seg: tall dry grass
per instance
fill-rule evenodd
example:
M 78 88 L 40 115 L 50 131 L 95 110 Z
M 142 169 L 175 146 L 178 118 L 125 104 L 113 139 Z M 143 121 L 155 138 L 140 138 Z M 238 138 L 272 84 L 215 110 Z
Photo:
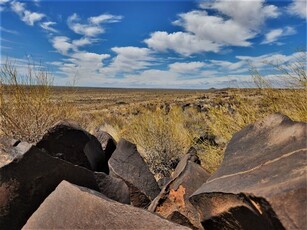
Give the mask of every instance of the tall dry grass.
M 31 142 L 37 141 L 45 130 L 59 120 L 71 117 L 74 112 L 73 106 L 69 104 L 64 100 L 60 101 L 55 101 L 53 98 L 52 78 L 49 72 L 41 66 L 29 63 L 28 66 L 27 73 L 23 74 L 18 73 L 17 69 L 13 62 L 7 59 L 6 63 L 1 66 L 0 75 L 0 133 L 16 139 Z

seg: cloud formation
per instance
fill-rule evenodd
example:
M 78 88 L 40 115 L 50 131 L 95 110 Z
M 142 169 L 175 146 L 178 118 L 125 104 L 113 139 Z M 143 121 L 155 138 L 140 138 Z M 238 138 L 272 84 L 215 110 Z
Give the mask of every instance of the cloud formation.
M 14 1 L 11 3 L 11 7 L 12 11 L 19 15 L 19 16 L 21 19 L 23 21 L 28 25 L 32 26 L 37 22 L 42 20 L 45 16 L 45 14 L 40 13 L 36 12 L 32 12 L 26 9 L 25 7 L 25 3 L 17 2 L 18 1 Z
M 151 34 L 149 38 L 144 41 L 151 48 L 155 50 L 164 52 L 168 50 L 172 50 L 182 55 L 189 56 L 194 53 L 207 52 L 219 52 L 223 46 L 241 46 L 246 47 L 252 45 L 251 39 L 260 33 L 260 28 L 268 18 L 275 18 L 279 16 L 279 14 L 277 7 L 273 5 L 265 5 L 265 0 L 243 1 L 218 0 L 211 2 L 202 2 L 200 5 L 201 10 L 195 10 L 185 13 L 179 14 L 179 19 L 172 23 L 183 28 L 185 32 L 168 33 L 164 31 L 158 31 Z M 213 16 L 208 14 L 208 10 L 212 10 L 218 12 Z
M 121 16 L 117 16 L 108 14 L 102 14 L 98 16 L 88 18 L 86 23 L 80 23 L 81 19 L 75 12 L 74 14 L 68 17 L 67 23 L 70 29 L 76 33 L 82 35 L 90 37 L 94 37 L 105 32 L 105 30 L 102 25 L 102 24 L 107 23 L 112 23 L 119 22 L 122 18 Z

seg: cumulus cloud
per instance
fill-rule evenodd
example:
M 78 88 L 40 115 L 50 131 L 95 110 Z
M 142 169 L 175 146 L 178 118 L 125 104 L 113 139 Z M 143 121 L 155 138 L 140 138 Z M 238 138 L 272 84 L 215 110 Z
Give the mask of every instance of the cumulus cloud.
M 293 0 L 293 2 L 289 5 L 288 10 L 288 11 L 290 14 L 298 16 L 304 19 L 306 19 L 307 17 L 307 4 L 306 0 Z
M 91 17 L 87 19 L 87 23 L 80 23 L 81 19 L 75 12 L 73 15 L 69 16 L 67 22 L 70 29 L 76 33 L 90 37 L 94 37 L 105 32 L 105 30 L 102 26 L 101 24 L 106 23 L 112 23 L 119 22 L 122 18 L 121 16 L 117 16 L 108 14 L 103 14 L 96 17 Z
M 170 72 L 171 71 L 179 73 L 194 73 L 198 71 L 201 68 L 205 66 L 205 63 L 203 62 L 176 62 L 169 65 Z
M 220 45 L 211 41 L 199 38 L 199 37 L 193 34 L 182 32 L 169 33 L 160 31 L 158 31 L 151 34 L 150 38 L 145 40 L 145 43 L 151 48 L 155 50 L 164 52 L 168 50 L 173 50 L 176 52 L 185 56 L 189 56 L 194 53 L 213 51 L 214 52 L 219 52 Z
M 153 64 L 152 62 L 155 60 L 150 49 L 146 48 L 142 48 L 130 46 L 127 47 L 114 47 L 113 46 L 112 51 L 116 53 L 116 55 L 108 67 L 102 70 L 102 72 L 111 76 L 115 76 L 118 73 L 127 73 L 131 72 L 145 69 Z
M 46 21 L 48 22 L 44 22 L 40 24 L 40 27 L 47 31 L 53 32 L 55 33 L 59 32 L 55 29 L 51 27 L 54 25 L 56 25 L 56 23 L 51 21 Z
M 292 35 L 296 33 L 295 29 L 291 27 L 286 27 L 284 28 L 274 29 L 270 31 L 266 34 L 265 33 L 265 38 L 262 42 L 262 44 L 268 44 L 276 42 L 276 41 L 282 37 Z
M 222 47 L 229 46 L 251 46 L 252 44 L 250 40 L 259 34 L 261 25 L 269 18 L 275 18 L 279 16 L 279 13 L 277 7 L 272 5 L 265 5 L 265 0 L 241 1 L 219 0 L 212 2 L 204 2 L 200 4 L 201 10 L 195 10 L 177 15 L 180 18 L 172 23 L 183 28 L 184 32 L 169 33 L 162 31 L 158 31 L 151 34 L 149 38 L 144 41 L 149 47 L 158 51 L 162 51 L 173 50 L 178 53 L 187 56 L 196 53 L 213 51 L 211 52 L 219 52 Z M 214 16 L 208 14 L 208 9 L 216 11 L 218 13 Z
M 35 22 L 41 21 L 45 16 L 45 14 L 34 12 L 32 12 L 26 9 L 25 4 L 26 3 L 24 3 L 13 1 L 11 4 L 11 9 L 17 14 L 18 14 L 22 21 L 23 21 L 28 25 L 32 26 L 36 23 Z

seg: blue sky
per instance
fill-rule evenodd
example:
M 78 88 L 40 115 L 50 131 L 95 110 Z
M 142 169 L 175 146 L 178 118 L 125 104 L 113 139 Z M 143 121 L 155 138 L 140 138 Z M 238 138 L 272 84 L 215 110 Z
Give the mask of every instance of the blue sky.
M 249 67 L 251 63 L 269 77 L 268 65 L 264 62 L 277 62 L 284 64 L 294 61 L 299 51 L 306 48 L 306 0 L 267 1 L 263 0 L 220 0 L 206 1 L 170 0 L 166 1 L 144 0 L 134 1 L 130 0 L 118 1 L 46 1 L 42 0 L 28 1 L 20 1 L 0 0 L 1 64 L 8 58 L 14 61 L 21 74 L 25 72 L 27 59 L 36 62 L 41 62 L 52 72 L 55 84 L 64 85 L 73 81 L 80 86 L 111 87 L 188 88 L 232 87 L 248 85 L 250 80 Z

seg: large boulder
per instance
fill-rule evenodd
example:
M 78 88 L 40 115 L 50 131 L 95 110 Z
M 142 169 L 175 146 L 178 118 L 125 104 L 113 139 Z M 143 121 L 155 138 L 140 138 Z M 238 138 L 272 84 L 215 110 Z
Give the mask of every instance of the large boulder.
M 200 165 L 200 161 L 196 154 L 196 151 L 189 151 L 181 160 L 177 166 L 173 175 L 169 182 L 163 187 L 160 193 L 152 202 L 148 209 L 149 211 L 158 213 L 160 215 L 174 222 L 185 225 L 189 227 L 193 226 L 193 228 L 202 228 L 199 224 L 198 212 L 194 207 L 189 201 L 189 196 L 198 189 L 209 177 L 209 173 L 204 170 Z
M 99 191 L 93 172 L 85 168 L 76 166 L 68 162 L 52 157 L 35 147 L 31 147 L 29 150 L 21 154 L 3 165 L 0 169 L 0 229 L 20 229 L 31 215 L 39 206 L 43 201 L 57 186 L 62 180 L 66 180 L 75 184 L 87 187 Z
M 304 229 L 307 225 L 306 213 L 307 201 L 306 197 L 307 191 L 306 181 L 307 123 L 295 122 L 280 114 L 274 114 L 246 127 L 234 135 L 227 147 L 222 165 L 215 174 L 210 177 L 190 198 L 191 203 L 197 208 L 200 214 L 202 224 L 205 229 L 282 229 Z
M 56 188 L 56 189 L 43 203 L 27 222 L 23 229 L 73 229 L 77 228 L 82 229 L 151 229 L 188 229 L 188 228 L 175 224 L 159 217 L 147 211 L 131 206 L 115 202 L 92 190 L 85 188 L 76 186 L 64 181 Z
M 99 141 L 95 137 L 84 130 L 75 123 L 71 121 L 60 121 L 50 128 L 40 141 L 35 145 L 40 149 L 51 155 L 72 163 L 73 164 L 84 167 L 91 170 L 98 171 L 102 171 L 108 173 L 107 159 Z
M 129 188 L 130 192 L 130 200 L 133 205 L 139 207 L 145 207 L 149 205 L 150 201 L 154 199 L 159 193 L 160 189 L 153 175 L 150 171 L 149 168 L 141 156 L 138 152 L 136 146 L 122 138 L 117 145 L 117 147 L 109 161 L 110 175 L 120 178 L 125 181 Z

